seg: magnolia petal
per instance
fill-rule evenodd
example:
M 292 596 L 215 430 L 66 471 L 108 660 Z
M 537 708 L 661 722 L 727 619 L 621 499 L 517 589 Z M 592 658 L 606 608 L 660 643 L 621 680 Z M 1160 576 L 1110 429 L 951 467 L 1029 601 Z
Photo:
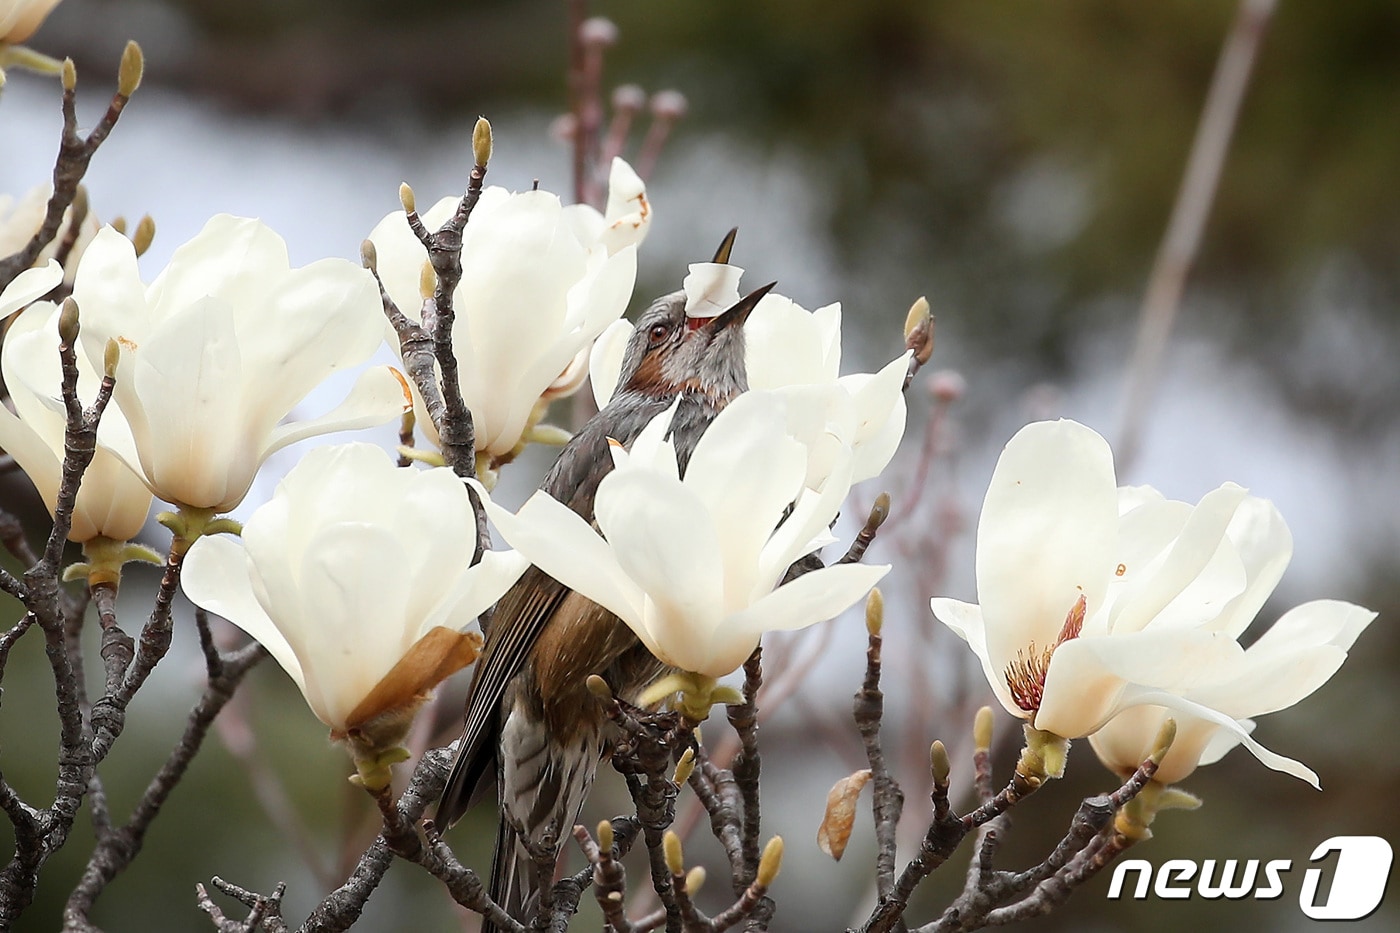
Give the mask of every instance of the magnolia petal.
M 345 729 L 349 715 L 417 641 L 418 632 L 404 625 L 404 613 L 411 587 L 410 573 L 392 530 L 381 526 L 348 522 L 322 526 L 307 544 L 298 580 L 301 614 L 299 653 L 306 677 L 306 699 L 321 720 L 334 729 Z
M 1228 752 L 1239 746 L 1240 738 L 1238 734 L 1217 728 L 1203 749 L 1200 756 L 1199 765 L 1209 765 L 1221 760 Z M 1257 724 L 1253 719 L 1238 720 L 1238 724 L 1246 734 L 1252 734 Z
M 834 381 L 838 379 L 841 356 L 841 306 L 838 301 L 819 308 L 812 312 L 812 319 L 822 337 L 823 349 L 823 371 L 824 381 Z
M 452 589 L 447 584 L 469 574 L 468 568 L 476 551 L 475 516 L 466 484 L 450 469 L 444 466 L 425 470 L 397 467 L 381 449 L 376 471 L 368 472 L 366 480 L 378 480 L 373 485 L 365 482 L 367 498 L 376 495 L 375 487 L 383 488 L 382 501 L 395 504 L 397 514 L 377 516 L 378 507 L 365 508 L 363 520 L 380 521 L 394 529 L 405 560 L 413 569 L 410 587 L 411 599 L 405 609 L 407 619 L 421 619 L 419 635 L 431 628 L 430 620 L 443 606 Z M 462 629 L 474 618 L 474 614 L 462 618 L 459 624 L 435 623 Z M 443 529 L 464 529 L 466 533 L 443 535 Z
M 1017 706 L 1007 685 L 1005 670 L 993 669 L 987 652 L 985 626 L 979 605 L 944 597 L 937 597 L 930 600 L 931 608 L 936 618 L 965 641 L 977 657 L 990 686 L 997 698 L 1011 714 L 1021 718 L 1028 718 L 1028 713 Z
M 550 401 L 571 396 L 580 388 L 588 376 L 588 369 L 591 347 L 584 347 L 578 351 L 564 369 L 540 396 L 541 401 Z
M 256 219 L 217 214 L 210 219 L 195 237 L 176 248 L 169 263 L 150 286 L 146 298 L 157 322 L 211 296 L 216 297 L 241 310 L 260 316 L 266 301 L 276 300 L 275 293 L 290 269 L 285 241 L 272 229 Z
M 835 617 L 863 598 L 889 571 L 891 565 L 866 565 L 854 563 L 823 568 L 806 573 L 772 591 L 744 609 L 729 615 L 715 632 L 711 643 L 712 661 L 709 669 L 697 672 L 719 677 L 736 669 L 748 658 L 763 632 L 800 629 Z
M 1271 769 L 1286 773 L 1305 781 L 1316 789 L 1321 789 L 1317 774 L 1301 763 L 1271 751 L 1250 736 L 1254 723 L 1244 723 L 1203 705 L 1192 702 L 1174 694 L 1149 690 L 1130 691 L 1124 698 L 1124 707 L 1147 704 L 1164 706 L 1180 714 L 1193 715 L 1214 724 L 1235 738 L 1261 762 Z M 1221 747 L 1222 739 L 1212 739 L 1209 747 L 1214 751 Z
M 260 604 L 249 585 L 249 574 L 257 572 L 251 567 L 247 550 L 241 541 L 224 536 L 200 537 L 191 547 L 183 560 L 180 583 L 187 597 L 195 604 L 228 620 L 261 644 L 305 693 L 305 680 L 300 660 L 285 635 Z
M 62 461 L 48 442 L 35 431 L 33 427 L 0 404 L 0 448 L 10 455 L 33 484 L 52 515 L 54 509 L 61 478 Z
M 1076 738 L 1095 732 L 1123 707 L 1122 699 L 1130 687 L 1184 692 L 1238 661 L 1243 651 L 1234 640 L 1220 633 L 1186 630 L 1148 631 L 1105 637 L 1081 637 L 1064 642 L 1055 649 L 1046 672 L 1042 702 L 1034 717 L 1035 727 L 1068 738 Z
M 241 383 L 242 358 L 228 306 L 213 297 L 200 300 L 167 319 L 133 356 L 127 379 L 119 372 L 113 395 L 131 427 L 140 459 L 140 467 L 153 493 L 169 502 L 224 511 L 236 504 L 252 481 L 259 457 L 242 430 L 239 392 L 232 389 Z
M 855 455 L 853 483 L 878 476 L 889 463 L 902 440 L 906 424 L 907 408 L 903 392 L 903 383 L 908 370 L 910 351 L 889 363 L 874 375 L 858 374 L 841 379 L 852 389 L 858 420 L 854 449 Z
M 365 371 L 357 380 L 350 393 L 335 409 L 319 417 L 303 421 L 295 421 L 280 425 L 274 430 L 262 454 L 263 458 L 288 445 L 307 438 L 339 431 L 357 430 L 383 424 L 402 416 L 409 403 L 405 379 L 391 366 L 376 366 Z
M 648 199 L 644 182 L 627 162 L 615 156 L 610 167 L 608 200 L 606 207 L 606 228 L 599 238 L 610 254 L 628 246 L 640 245 L 648 233 L 652 219 L 652 208 Z
M 1151 746 L 1168 713 L 1164 708 L 1144 705 L 1125 710 L 1112 717 L 1104 726 L 1090 735 L 1088 740 L 1100 760 L 1108 769 L 1121 776 L 1133 772 L 1152 750 Z
M 516 391 L 496 433 L 489 438 L 489 449 L 495 453 L 505 453 L 515 446 L 536 403 L 568 361 L 625 311 L 635 282 L 636 260 L 635 249 L 628 247 L 608 258 L 594 275 L 580 280 L 568 292 L 569 318 L 579 318 L 577 326 L 565 332 L 517 374 Z
M 1262 715 L 1292 706 L 1314 692 L 1331 678 L 1346 659 L 1347 652 L 1329 645 L 1300 646 L 1288 650 L 1271 652 L 1266 655 L 1246 651 L 1228 679 L 1193 689 L 1186 693 L 1189 698 L 1219 710 L 1235 718 Z
M 1216 681 L 1193 690 L 1190 698 L 1239 718 L 1261 715 L 1291 706 L 1310 695 L 1331 677 L 1340 666 L 1358 635 L 1377 616 L 1373 612 L 1343 601 L 1319 600 L 1292 609 L 1244 652 L 1238 665 L 1222 673 Z
M 514 514 L 493 502 L 478 485 L 478 489 L 491 521 L 506 541 L 523 556 L 546 573 L 622 618 L 628 625 L 636 628 L 642 625 L 644 594 L 622 569 L 607 543 L 580 516 L 545 493 L 537 492 Z
M 849 448 L 842 449 L 819 493 L 803 488 L 791 512 L 775 530 L 761 551 L 758 570 L 753 579 L 753 597 L 761 596 L 777 585 L 793 562 L 830 542 L 829 525 L 835 518 L 850 489 L 851 481 L 851 458 Z
M 1135 486 L 1124 485 L 1118 488 L 1120 516 L 1125 515 L 1145 504 L 1156 503 L 1166 501 L 1162 493 L 1149 485 Z
M 39 299 L 59 285 L 63 280 L 64 275 L 62 267 L 56 260 L 50 259 L 44 266 L 27 269 L 19 273 L 0 294 L 0 322 L 11 314 Z
M 381 346 L 383 314 L 377 285 L 369 271 L 340 259 L 324 259 L 288 273 L 272 296 L 254 308 L 239 308 L 237 326 L 244 360 L 242 393 L 249 422 L 274 425 L 332 372 L 361 364 Z
M 588 204 L 564 205 L 561 216 L 578 242 L 586 248 L 598 243 L 606 228 L 606 222 L 602 213 Z
M 979 521 L 976 548 L 976 576 L 980 603 L 986 626 L 990 665 L 1000 671 L 1032 643 L 1043 649 L 1056 641 L 1068 614 L 1082 595 L 1086 600 L 1089 615 L 1095 613 L 1103 599 L 1111 571 L 1118 522 L 1116 485 L 1111 450 L 1101 436 L 1077 422 L 1065 420 L 1027 424 L 1008 442 L 994 470 Z
M 476 660 L 482 643 L 479 634 L 459 632 L 448 628 L 436 627 L 425 633 L 371 690 L 346 717 L 345 727 L 352 729 L 378 716 L 408 707 L 448 677 Z
M 1228 602 L 1243 592 L 1246 584 L 1243 566 L 1228 543 L 1226 531 L 1236 511 L 1247 495 L 1247 490 L 1232 483 L 1227 483 L 1207 494 L 1191 513 L 1171 550 L 1155 573 L 1139 577 L 1137 583 L 1123 592 L 1115 605 L 1116 618 L 1112 625 L 1114 633 L 1140 631 L 1150 624 L 1161 625 L 1195 626 L 1216 617 Z
M 1281 514 L 1271 501 L 1248 495 L 1237 509 L 1227 530 L 1227 536 L 1244 566 L 1247 582 L 1245 590 L 1225 606 L 1214 626 L 1237 637 L 1245 631 L 1273 592 L 1289 563 L 1293 552 L 1292 536 Z
M 738 284 L 744 270 L 733 264 L 707 262 L 690 264 L 687 276 L 683 279 L 682 288 L 686 296 L 685 310 L 688 317 L 707 318 L 716 316 L 740 301 Z
M 629 321 L 619 319 L 608 326 L 593 344 L 589 359 L 589 377 L 595 402 L 599 410 L 605 408 L 616 389 L 627 344 L 635 329 Z
M 1089 742 L 1102 762 L 1121 777 L 1136 770 L 1153 752 L 1161 729 L 1169 717 L 1176 722 L 1176 734 L 1171 747 L 1154 774 L 1154 780 L 1166 785 L 1177 783 L 1189 776 L 1203 760 L 1207 750 L 1222 745 L 1233 748 L 1240 740 L 1232 733 L 1223 731 L 1217 724 L 1186 712 L 1155 706 L 1142 705 L 1129 708 L 1115 716 L 1101 729 L 1089 736 Z M 1228 741 L 1221 741 L 1221 736 L 1228 737 Z
M 672 421 L 681 401 L 679 395 L 669 408 L 652 418 L 633 442 L 629 451 L 614 445 L 610 447 L 616 469 L 641 467 L 660 473 L 680 482 L 679 467 L 673 442 L 669 437 Z
M 125 463 L 105 449 L 99 447 L 81 482 L 69 537 L 72 541 L 83 542 L 99 535 L 118 541 L 127 541 L 135 538 L 141 531 L 149 514 L 153 498 L 140 476 L 132 471 Z
M 1344 601 L 1327 599 L 1311 601 L 1288 611 L 1247 649 L 1247 654 L 1264 654 L 1296 644 L 1327 644 L 1348 652 L 1356 639 L 1377 616 L 1375 612 Z
M 128 352 L 144 343 L 152 325 L 145 287 L 141 280 L 133 243 L 109 226 L 101 229 L 88 247 L 74 279 L 73 297 L 79 306 L 81 319 L 80 342 L 89 361 L 102 361 L 107 339 L 118 339 Z M 124 374 L 119 370 L 119 385 Z
M 759 393 L 776 395 L 784 400 L 787 417 L 786 432 L 807 449 L 807 469 L 804 483 L 809 489 L 820 490 L 840 459 L 847 454 L 856 435 L 857 419 L 854 402 L 848 392 L 836 383 L 794 385 L 768 390 L 752 390 L 749 394 Z
M 1138 591 L 1142 581 L 1158 573 L 1191 514 L 1192 508 L 1188 503 L 1165 499 L 1156 489 L 1145 487 L 1120 487 L 1118 494 L 1120 516 L 1115 569 L 1106 595 L 1104 608 L 1086 629 L 1102 634 L 1114 631 L 1125 595 Z
M 516 583 L 530 565 L 530 561 L 517 551 L 487 550 L 478 563 L 460 573 L 452 586 L 435 607 L 425 616 L 424 629 L 441 626 L 461 631 L 490 606 L 500 599 L 508 589 Z
M 725 607 L 731 609 L 747 604 L 763 547 L 802 488 L 807 466 L 807 455 L 801 444 L 784 434 L 786 418 L 783 401 L 770 393 L 744 392 L 720 413 L 696 444 L 687 468 L 684 484 L 703 504 L 722 543 Z
M 647 624 L 657 642 L 671 655 L 671 642 L 705 641 L 723 617 L 725 580 L 723 551 L 716 529 L 704 503 L 687 486 L 665 475 L 642 469 L 610 472 L 599 485 L 595 502 L 595 519 L 621 569 L 645 592 L 656 613 L 648 613 Z
M 65 444 L 66 416 L 61 399 L 57 325 L 59 309 L 50 302 L 35 303 L 13 319 L 0 352 L 0 364 L 18 419 L 0 404 L 0 447 L 8 451 L 33 481 L 51 515 L 55 510 Z M 113 438 L 125 438 L 132 462 L 136 461 L 134 446 L 130 445 L 130 431 L 118 407 L 110 405 L 103 415 L 99 445 L 82 478 L 71 519 L 69 540 L 83 543 L 99 535 L 123 542 L 136 536 L 143 526 L 153 499 L 141 476 L 104 446 Z M 79 398 L 89 398 L 96 393 L 97 376 L 79 355 Z
M 806 385 L 833 381 L 828 362 L 829 339 L 812 314 L 789 298 L 770 292 L 759 301 L 744 326 L 746 374 L 751 389 L 773 389 L 791 385 Z
M 60 0 L 27 0 L 16 4 L 11 4 L 9 9 L 0 14 L 0 43 L 17 44 L 25 41 L 36 31 Z

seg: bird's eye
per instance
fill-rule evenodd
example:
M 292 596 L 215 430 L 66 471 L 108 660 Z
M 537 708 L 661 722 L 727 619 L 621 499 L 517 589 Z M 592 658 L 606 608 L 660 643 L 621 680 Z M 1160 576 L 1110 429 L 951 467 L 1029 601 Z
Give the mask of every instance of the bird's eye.
M 652 326 L 649 331 L 649 340 L 653 345 L 659 342 L 669 334 L 671 327 L 667 324 L 659 323 Z

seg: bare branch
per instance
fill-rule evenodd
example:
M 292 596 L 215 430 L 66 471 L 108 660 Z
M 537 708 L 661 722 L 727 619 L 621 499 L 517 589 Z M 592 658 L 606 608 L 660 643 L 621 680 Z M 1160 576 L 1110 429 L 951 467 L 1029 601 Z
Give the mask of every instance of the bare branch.
M 115 126 L 129 100 L 134 87 L 117 90 L 101 119 L 85 137 L 78 136 L 75 85 L 66 82 L 62 102 L 63 126 L 59 149 L 53 172 L 53 191 L 47 204 L 44 218 L 38 230 L 18 253 L 0 260 L 0 290 L 22 272 L 33 265 L 41 252 L 55 237 L 63 221 L 63 215 L 74 201 L 81 181 L 93 156 Z M 140 55 L 135 43 L 129 43 L 124 55 L 124 63 L 134 53 Z

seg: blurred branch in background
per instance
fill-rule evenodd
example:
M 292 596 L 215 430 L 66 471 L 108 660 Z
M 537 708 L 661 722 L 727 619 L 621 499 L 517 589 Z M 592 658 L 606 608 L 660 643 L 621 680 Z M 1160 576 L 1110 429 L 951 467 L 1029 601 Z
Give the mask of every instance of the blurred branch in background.
M 1160 382 L 1163 357 L 1180 306 L 1185 284 L 1197 255 L 1256 58 L 1276 8 L 1277 0 L 1242 0 L 1222 51 L 1209 89 L 1171 217 L 1150 274 L 1141 310 L 1136 344 L 1126 372 L 1128 383 L 1116 451 L 1121 471 L 1127 475 L 1136 459 L 1149 421 L 1152 398 Z

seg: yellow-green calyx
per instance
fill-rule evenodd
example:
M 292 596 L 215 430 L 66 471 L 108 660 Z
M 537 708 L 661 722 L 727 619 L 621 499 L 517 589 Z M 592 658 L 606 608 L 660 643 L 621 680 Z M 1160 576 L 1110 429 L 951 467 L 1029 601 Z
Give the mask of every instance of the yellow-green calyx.
M 676 672 L 662 677 L 645 690 L 638 699 L 641 706 L 651 706 L 670 698 L 672 707 L 694 722 L 702 722 L 709 716 L 711 708 L 716 704 L 731 705 L 743 702 L 743 697 L 737 689 L 719 683 L 714 677 L 688 672 Z
M 350 782 L 373 792 L 381 791 L 390 786 L 392 779 L 392 766 L 409 759 L 411 755 L 408 749 L 402 746 L 394 746 L 371 755 L 361 756 L 357 754 L 354 757 L 357 773 L 349 778 Z
M 176 512 L 162 512 L 157 515 L 157 521 L 172 532 L 173 538 L 171 548 L 173 555 L 182 557 L 200 536 L 224 533 L 241 535 L 242 525 L 234 519 L 217 517 L 215 508 L 198 508 L 181 505 Z
M 1028 724 L 1023 726 L 1026 744 L 1016 767 L 1016 773 L 1037 788 L 1047 780 L 1062 778 L 1066 765 L 1070 743 L 1069 739 L 1037 729 Z
M 349 778 L 350 782 L 363 787 L 372 792 L 381 791 L 390 785 L 392 778 L 392 766 L 409 759 L 412 754 L 401 744 L 406 739 L 416 713 L 426 695 L 394 710 L 388 711 L 344 731 L 332 731 L 331 740 L 343 743 L 354 761 L 357 773 Z
M 64 63 L 22 45 L 6 45 L 0 42 L 0 70 L 13 67 L 24 69 L 41 74 L 50 75 L 60 74 L 63 70 Z
M 439 467 L 446 466 L 446 461 L 440 452 L 436 450 L 429 450 L 403 445 L 397 446 L 397 452 L 403 457 L 411 461 L 420 462 L 433 467 Z
M 1150 826 L 1159 812 L 1173 809 L 1194 810 L 1201 806 L 1202 800 L 1194 795 L 1170 785 L 1164 785 L 1154 780 L 1149 783 L 1116 814 L 1114 826 L 1117 833 L 1134 842 L 1143 841 L 1152 837 Z
M 122 567 L 127 562 L 143 562 L 158 565 L 163 564 L 163 558 L 154 550 L 144 546 L 97 536 L 83 543 L 83 550 L 86 561 L 73 564 L 64 571 L 63 578 L 65 582 L 82 579 L 90 586 L 109 585 L 115 589 L 119 587 Z

